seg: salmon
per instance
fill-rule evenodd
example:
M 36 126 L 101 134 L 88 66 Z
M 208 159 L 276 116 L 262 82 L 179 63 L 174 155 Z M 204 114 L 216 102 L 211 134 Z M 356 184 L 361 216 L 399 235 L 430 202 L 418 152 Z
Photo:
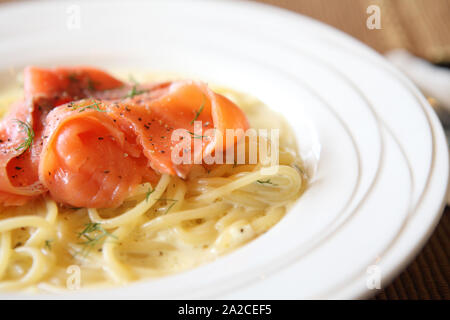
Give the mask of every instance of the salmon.
M 74 68 L 68 67 L 63 67 L 51 69 L 46 69 L 34 67 L 26 67 L 25 72 L 24 81 L 25 99 L 33 99 L 36 103 L 45 98 L 44 105 L 50 102 L 54 106 L 60 105 L 64 103 L 92 96 L 99 92 L 120 88 L 124 86 L 124 83 L 103 71 L 89 67 L 78 67 Z
M 101 93 L 105 91 L 123 87 L 124 83 L 100 70 L 88 67 L 45 69 L 33 67 L 26 67 L 24 73 L 24 99 L 12 105 L 9 112 L 0 123 L 0 203 L 6 206 L 16 205 L 22 205 L 31 199 L 45 192 L 46 188 L 39 179 L 38 168 L 43 143 L 42 138 L 47 115 L 55 106 L 76 99 Z M 28 124 L 34 135 L 30 145 L 26 148 L 21 146 L 28 138 L 23 126 Z
M 145 154 L 150 162 L 150 166 L 158 172 L 186 178 L 193 163 L 202 163 L 197 161 L 203 157 L 205 153 L 211 154 L 215 152 L 221 152 L 235 145 L 236 140 L 226 142 L 225 135 L 225 129 L 241 129 L 245 132 L 250 126 L 244 113 L 233 103 L 223 96 L 215 93 L 204 83 L 193 81 L 177 81 L 154 88 L 149 94 L 145 94 L 126 100 L 121 104 L 117 104 L 115 108 L 111 108 L 109 114 L 119 123 L 124 123 L 123 127 L 132 126 L 143 148 Z M 180 150 L 180 153 L 187 151 L 191 154 L 190 159 L 191 164 L 177 164 L 172 161 L 172 152 L 180 142 L 180 140 L 172 140 L 170 135 L 177 129 L 185 133 L 184 137 L 190 137 L 191 144 Z M 220 144 L 220 149 L 215 150 L 220 136 L 225 138 Z M 193 145 L 197 142 L 201 142 L 201 147 L 196 150 Z M 196 122 L 198 122 L 199 127 L 195 128 Z M 242 137 L 238 133 L 237 140 Z
M 24 150 L 26 146 L 22 145 L 25 141 L 29 141 L 25 129 L 21 123 L 28 123 L 32 122 L 32 111 L 24 101 L 19 101 L 11 106 L 11 110 L 0 123 L 0 202 L 5 205 L 21 205 L 25 203 L 34 196 L 41 194 L 44 190 L 43 186 L 36 175 L 38 159 L 36 158 L 36 154 L 31 146 L 27 151 Z
M 143 182 L 157 183 L 161 174 L 177 175 L 182 178 L 186 178 L 194 162 L 201 163 L 203 154 L 222 152 L 234 146 L 241 136 L 229 141 L 223 138 L 226 129 L 249 129 L 249 123 L 244 113 L 233 103 L 223 96 L 215 93 L 204 83 L 190 80 L 138 85 L 123 83 L 101 71 L 91 68 L 59 68 L 50 70 L 31 67 L 26 69 L 25 100 L 22 104 L 23 113 L 30 118 L 24 106 L 39 106 L 32 122 L 36 135 L 33 146 L 22 155 L 30 153 L 27 161 L 18 166 L 26 171 L 20 183 L 33 188 L 34 193 L 23 195 L 30 197 L 47 191 L 58 202 L 77 207 L 105 208 L 120 206 L 134 187 Z M 21 195 L 17 185 L 12 188 L 2 187 L 0 174 L 0 202 L 7 205 L 20 204 L 19 200 L 13 197 Z M 191 160 L 187 163 L 173 161 L 173 150 L 179 155 L 189 155 Z M 11 180 L 13 172 L 6 171 L 5 177 Z M 8 202 L 2 197 L 3 193 L 11 196 Z M 174 132 L 179 134 L 178 139 L 171 139 Z M 17 135 L 18 129 L 17 125 L 13 131 Z M 19 138 L 13 138 L 17 145 Z M 12 109 L 21 110 L 18 106 Z
M 144 181 L 156 182 L 159 178 L 156 174 L 148 165 L 148 161 L 142 153 L 141 148 L 136 144 L 135 137 L 120 129 L 109 115 L 103 112 L 92 109 L 86 109 L 80 112 L 69 105 L 65 105 L 56 108 L 47 116 L 48 124 L 45 131 L 44 145 L 39 166 L 39 173 L 40 179 L 48 189 L 51 195 L 56 201 L 77 207 L 89 207 L 93 208 L 110 207 L 116 207 L 122 203 L 133 187 Z M 82 108 L 92 104 L 91 100 L 77 102 L 77 107 Z

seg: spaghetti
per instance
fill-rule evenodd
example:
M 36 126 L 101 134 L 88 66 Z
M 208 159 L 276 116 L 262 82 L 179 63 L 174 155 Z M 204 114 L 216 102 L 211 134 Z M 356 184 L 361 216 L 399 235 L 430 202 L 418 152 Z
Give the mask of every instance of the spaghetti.
M 214 259 L 223 254 L 227 253 L 266 232 L 281 219 L 306 188 L 307 180 L 302 168 L 302 163 L 297 153 L 294 135 L 280 116 L 270 111 L 256 99 L 231 90 L 215 88 L 241 107 L 246 114 L 254 128 L 280 128 L 279 167 L 267 176 L 267 166 L 259 162 L 255 164 L 225 164 L 208 167 L 195 165 L 186 179 L 164 174 L 155 185 L 144 183 L 135 188 L 122 205 L 114 209 L 75 208 L 60 205 L 47 196 L 40 197 L 23 206 L 1 208 L 0 221 L 0 290 L 16 290 L 57 292 L 66 290 L 67 270 L 72 265 L 80 266 L 81 288 L 95 288 L 127 283 L 131 281 L 164 276 L 191 268 Z M 4 109 L 9 105 L 11 98 L 0 97 L 0 106 Z

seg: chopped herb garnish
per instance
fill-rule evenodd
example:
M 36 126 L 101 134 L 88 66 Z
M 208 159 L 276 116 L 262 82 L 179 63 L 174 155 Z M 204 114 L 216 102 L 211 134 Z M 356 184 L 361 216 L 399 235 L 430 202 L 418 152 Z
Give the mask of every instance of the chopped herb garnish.
M 178 201 L 177 199 L 161 198 L 155 200 L 160 201 L 170 201 L 172 202 L 168 208 L 166 209 L 165 214 L 167 214 L 170 210 Z
M 172 199 L 173 202 L 172 203 L 167 209 L 165 212 L 166 215 L 170 210 L 177 202 L 179 200 Z
M 19 125 L 25 133 L 27 136 L 23 142 L 15 149 L 17 150 L 21 150 L 25 151 L 31 146 L 35 136 L 35 134 L 30 124 L 27 123 L 17 119 L 15 119 L 19 124 Z
M 188 131 L 188 132 L 194 139 L 198 139 L 207 138 L 208 136 L 199 135 L 195 133 Z
M 107 110 L 103 110 L 99 108 L 99 102 L 95 102 L 95 103 L 86 106 L 76 105 L 71 104 L 68 106 L 72 108 L 75 110 L 79 110 L 80 113 L 86 110 L 87 109 L 91 109 L 95 110 L 99 112 L 107 112 Z
M 137 83 L 135 83 L 132 87 L 130 91 L 124 98 L 133 98 L 134 96 L 142 94 L 148 92 L 148 90 L 138 90 L 137 87 Z
M 156 190 L 154 189 L 149 188 L 148 192 L 146 194 L 146 201 L 148 202 L 150 195 Z
M 49 249 L 50 251 L 51 249 L 51 242 L 53 242 L 53 240 L 45 240 L 45 247 Z
M 103 243 L 107 237 L 111 237 L 117 239 L 117 237 L 107 231 L 102 227 L 100 223 L 89 223 L 85 225 L 85 229 L 78 233 L 78 238 L 83 238 L 86 240 L 79 244 L 86 245 L 82 252 L 85 256 L 92 249 L 97 245 Z
M 203 100 L 201 105 L 198 111 L 196 111 L 195 117 L 191 120 L 190 124 L 192 125 L 194 122 L 195 121 L 196 121 L 200 114 L 203 110 L 205 105 L 206 99 L 205 100 L 205 95 L 203 95 Z
M 276 184 L 272 183 L 270 179 L 266 179 L 268 180 L 257 180 L 258 183 L 263 184 L 270 184 L 276 186 Z

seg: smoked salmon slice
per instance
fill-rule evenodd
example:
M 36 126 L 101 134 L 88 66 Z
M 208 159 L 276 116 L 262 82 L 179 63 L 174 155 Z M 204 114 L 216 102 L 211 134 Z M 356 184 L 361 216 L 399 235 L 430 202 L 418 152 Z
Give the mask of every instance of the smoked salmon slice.
M 119 124 L 125 122 L 125 126 L 132 126 L 140 142 L 152 168 L 161 173 L 166 173 L 186 178 L 193 163 L 201 164 L 205 153 L 211 154 L 215 152 L 221 152 L 232 147 L 242 136 L 238 129 L 246 130 L 250 127 L 246 116 L 235 104 L 223 96 L 215 93 L 204 83 L 195 81 L 178 81 L 155 88 L 149 93 L 125 101 L 114 108 L 110 108 L 110 116 L 116 119 Z M 178 147 L 181 158 L 183 153 L 188 153 L 187 163 L 174 164 L 172 151 L 177 152 Z M 226 141 L 225 136 L 226 129 L 236 130 L 238 133 L 235 140 Z M 180 134 L 180 138 L 172 141 L 172 134 L 176 131 Z M 189 140 L 191 143 L 180 143 L 181 139 Z M 197 143 L 202 146 L 195 148 Z
M 35 196 L 44 193 L 46 189 L 39 179 L 38 166 L 43 143 L 42 136 L 46 117 L 49 111 L 59 104 L 76 99 L 101 93 L 105 90 L 117 89 L 123 86 L 122 82 L 100 70 L 87 67 L 44 69 L 33 67 L 27 67 L 24 72 L 24 100 L 11 105 L 9 113 L 0 121 L 0 203 L 7 206 L 14 205 L 22 205 Z M 33 137 L 27 136 L 27 130 L 32 133 Z M 30 144 L 25 147 L 24 142 Z
M 115 207 L 121 204 L 133 187 L 144 181 L 156 182 L 158 178 L 156 174 L 148 165 L 148 161 L 142 153 L 140 147 L 136 144 L 135 137 L 120 129 L 109 115 L 103 112 L 105 108 L 101 103 L 96 104 L 96 109 L 87 108 L 83 110 L 86 106 L 92 106 L 92 101 L 87 100 L 71 105 L 66 105 L 58 107 L 51 112 L 47 118 L 48 124 L 45 131 L 44 147 L 39 167 L 40 178 L 50 192 L 51 196 L 57 201 L 77 207 Z
M 35 103 L 42 99 L 50 100 L 51 104 L 55 106 L 71 101 L 93 96 L 99 92 L 120 88 L 124 86 L 124 83 L 103 71 L 89 67 L 78 67 L 74 68 L 68 67 L 63 67 L 51 69 L 46 69 L 34 67 L 27 67 L 25 70 L 24 82 L 25 98 L 34 99 Z
M 36 194 L 48 191 L 56 201 L 76 207 L 102 208 L 119 206 L 135 186 L 146 181 L 156 183 L 161 174 L 177 175 L 182 178 L 186 178 L 193 164 L 201 164 L 203 155 L 222 152 L 235 146 L 249 126 L 246 116 L 238 107 L 224 96 L 215 93 L 204 83 L 190 80 L 138 85 L 124 83 L 101 71 L 91 68 L 60 68 L 48 70 L 31 67 L 26 69 L 25 101 L 22 105 L 34 105 L 38 111 L 30 122 L 36 130 L 36 137 L 31 148 L 23 154 L 30 153 L 28 164 L 30 172 L 22 183 L 30 186 L 33 181 L 39 185 Z M 16 188 L 4 188 L 0 182 L 0 202 L 8 204 L 2 197 L 3 192 L 13 195 L 21 195 Z M 238 130 L 236 137 L 230 140 L 224 138 L 226 129 Z M 10 179 L 13 172 L 7 172 L 5 177 Z M 18 127 L 12 130 L 17 134 Z M 189 161 L 174 161 L 181 159 Z

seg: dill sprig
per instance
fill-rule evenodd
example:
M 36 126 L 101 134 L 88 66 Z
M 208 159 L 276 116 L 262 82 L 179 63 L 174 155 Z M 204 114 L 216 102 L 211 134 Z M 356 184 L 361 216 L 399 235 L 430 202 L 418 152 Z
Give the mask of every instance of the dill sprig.
M 85 246 L 85 247 L 82 251 L 86 256 L 92 248 L 93 249 L 96 245 L 101 244 L 105 241 L 107 237 L 111 237 L 117 240 L 117 237 L 107 231 L 102 227 L 100 223 L 87 223 L 82 231 L 78 233 L 78 238 L 84 238 L 85 241 L 79 243 Z
M 103 110 L 99 108 L 100 104 L 99 102 L 95 102 L 91 104 L 86 106 L 79 105 L 69 104 L 69 107 L 73 108 L 73 110 L 79 110 L 79 114 L 87 109 L 91 109 L 95 110 L 99 112 L 107 112 L 107 110 Z
M 47 250 L 51 250 L 52 249 L 51 246 L 51 242 L 52 244 L 53 240 L 45 240 L 45 247 L 49 249 Z
M 166 209 L 165 214 L 167 214 L 178 201 L 179 200 L 173 199 L 166 199 L 170 201 L 171 200 L 172 202 L 170 206 Z
M 27 123 L 17 119 L 15 119 L 16 123 L 17 121 L 19 125 L 20 126 L 27 136 L 23 142 L 15 149 L 18 150 L 22 150 L 22 148 L 24 152 L 32 145 L 35 135 L 35 134 L 30 124 Z
M 206 100 L 205 95 L 203 95 L 203 100 L 201 105 L 198 111 L 196 111 L 195 117 L 191 120 L 190 124 L 192 125 L 194 122 L 195 121 L 196 121 L 200 114 L 203 110 L 205 106 Z
M 132 98 L 137 95 L 139 95 L 147 92 L 150 90 L 138 90 L 137 87 L 138 83 L 134 83 L 132 87 L 128 94 L 125 97 L 124 95 L 124 99 L 127 98 Z
M 167 214 L 178 201 L 177 199 L 164 198 L 160 198 L 156 200 L 159 201 L 170 201 L 172 202 L 169 206 L 165 211 L 164 214 Z
M 277 186 L 277 184 L 272 183 L 270 179 L 266 179 L 268 180 L 257 180 L 258 183 L 263 184 L 269 184 L 275 186 Z
M 149 189 L 146 194 L 146 202 L 148 202 L 150 195 L 156 190 L 154 189 L 149 188 Z
M 199 135 L 193 132 L 189 131 L 187 132 L 195 139 L 209 138 L 208 137 L 208 136 Z

